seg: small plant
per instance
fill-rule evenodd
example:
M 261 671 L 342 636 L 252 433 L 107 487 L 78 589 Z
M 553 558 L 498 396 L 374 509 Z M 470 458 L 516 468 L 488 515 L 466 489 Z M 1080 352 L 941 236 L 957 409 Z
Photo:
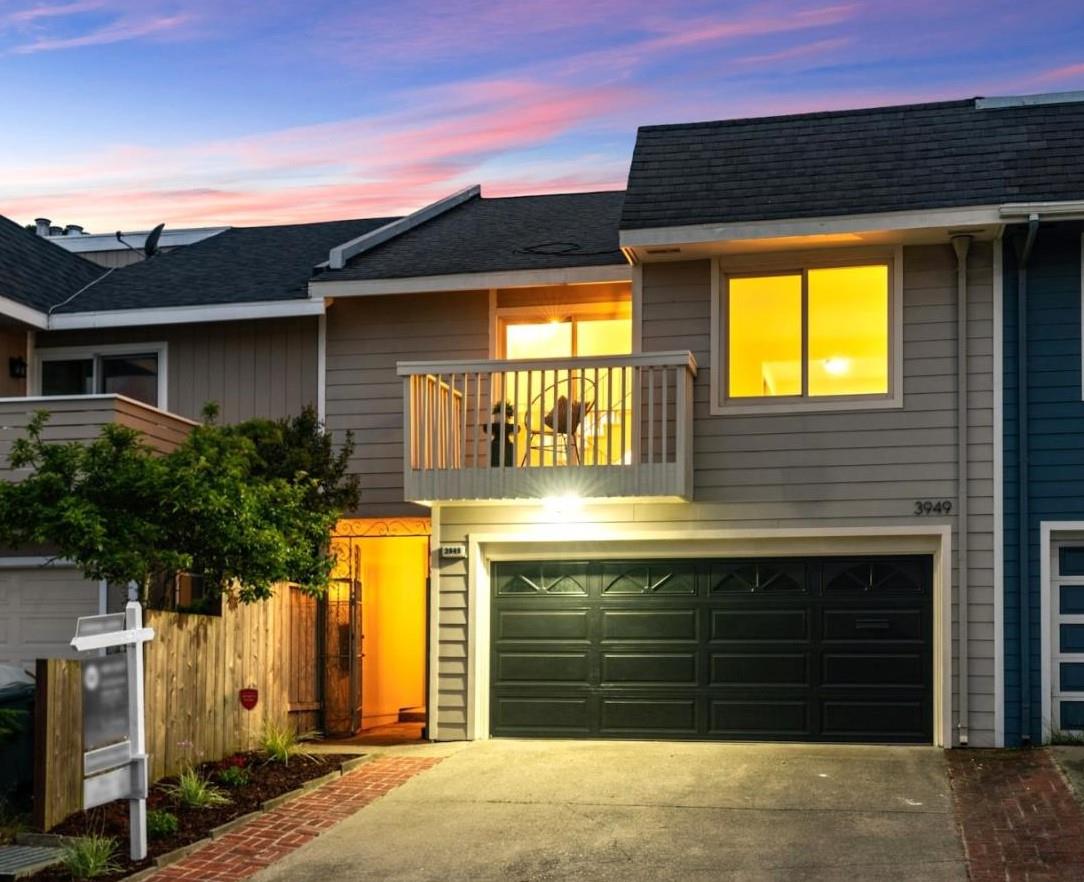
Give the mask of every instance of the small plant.
M 231 800 L 217 787 L 206 778 L 193 768 L 188 768 L 179 775 L 177 784 L 163 787 L 164 791 L 180 805 L 192 808 L 210 808 L 230 804 Z
M 1051 728 L 1049 740 L 1050 744 L 1061 746 L 1079 746 L 1084 745 L 1084 732 L 1076 730 L 1061 730 Z
M 247 758 L 241 755 L 236 755 L 223 761 L 217 775 L 218 780 L 223 784 L 234 789 L 246 786 L 251 782 L 252 775 L 247 766 Z
M 116 842 L 113 838 L 100 835 L 87 835 L 75 839 L 65 846 L 62 853 L 61 862 L 75 880 L 88 880 L 115 872 L 121 868 L 115 859 L 116 851 Z
M 287 765 L 291 756 L 299 755 L 308 756 L 299 748 L 300 737 L 290 726 L 280 726 L 268 722 L 264 727 L 260 740 L 261 751 L 269 761 Z
M 179 829 L 179 822 L 177 816 L 168 810 L 160 809 L 152 809 L 147 812 L 147 834 L 152 839 L 158 839 L 167 838 L 176 834 Z
M 28 828 L 29 824 L 29 816 L 17 806 L 20 806 L 11 795 L 0 794 L 0 847 L 14 841 L 17 834 Z

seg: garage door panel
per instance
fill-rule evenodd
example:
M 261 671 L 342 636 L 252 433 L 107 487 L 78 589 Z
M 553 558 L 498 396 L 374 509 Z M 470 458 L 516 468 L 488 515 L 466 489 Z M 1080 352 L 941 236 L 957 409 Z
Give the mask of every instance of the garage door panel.
M 923 656 L 919 653 L 846 653 L 826 652 L 822 657 L 822 684 L 826 686 L 863 686 L 883 688 L 901 686 L 922 688 L 929 677 Z
M 698 591 L 696 568 L 688 561 L 643 561 L 639 562 L 604 562 L 599 565 L 600 577 L 600 592 L 602 596 L 638 595 L 643 596 L 695 596 Z
M 695 686 L 697 682 L 697 655 L 693 653 L 621 653 L 603 652 L 601 658 L 601 684 L 606 685 L 661 684 Z
M 498 596 L 586 596 L 588 592 L 588 562 L 527 562 L 506 564 L 494 570 L 493 587 Z
M 804 699 L 784 700 L 717 699 L 710 702 L 710 721 L 709 734 L 734 738 L 753 738 L 801 740 L 811 734 L 808 703 Z
M 713 653 L 710 657 L 710 667 L 709 686 L 743 686 L 747 687 L 770 686 L 809 686 L 809 653 L 781 653 Z
M 848 740 L 909 740 L 923 738 L 926 734 L 926 705 L 922 700 L 898 701 L 824 700 L 821 708 L 823 730 L 826 735 Z
M 698 734 L 697 715 L 697 700 L 695 696 L 667 698 L 610 697 L 604 696 L 601 701 L 601 717 L 600 734 L 648 737 L 694 737 Z
M 495 722 L 501 731 L 510 734 L 532 735 L 553 734 L 571 736 L 577 735 L 584 736 L 593 733 L 592 722 L 597 714 L 594 698 L 587 696 L 509 696 L 497 695 L 491 708 Z
M 748 642 L 753 641 L 804 641 L 809 639 L 809 615 L 806 609 L 728 609 L 712 609 L 710 621 L 710 639 L 715 642 L 728 641 Z
M 502 652 L 497 655 L 495 674 L 497 684 L 512 683 L 556 683 L 589 685 L 590 664 L 587 652 L 574 653 L 542 652 Z
M 602 608 L 601 613 L 601 637 L 603 641 L 679 641 L 696 642 L 698 635 L 698 611 L 694 609 L 614 609 Z
M 494 638 L 499 641 L 513 640 L 544 641 L 587 640 L 589 636 L 589 610 L 585 608 L 560 610 L 544 609 L 506 609 L 498 611 L 495 618 Z
M 862 609 L 842 608 L 824 610 L 822 630 L 824 641 L 858 641 L 876 643 L 896 641 L 922 641 L 926 632 L 924 611 L 918 608 L 901 609 L 883 608 L 871 608 Z

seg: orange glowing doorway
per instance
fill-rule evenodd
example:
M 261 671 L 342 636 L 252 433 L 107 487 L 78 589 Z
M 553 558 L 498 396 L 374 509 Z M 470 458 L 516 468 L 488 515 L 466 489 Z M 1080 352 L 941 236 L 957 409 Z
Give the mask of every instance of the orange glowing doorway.
M 428 591 L 430 522 L 427 518 L 388 518 L 384 519 L 345 519 L 339 522 L 331 541 L 337 561 L 334 577 L 356 586 L 355 595 L 361 599 L 355 628 L 358 652 L 358 673 L 349 686 L 349 694 L 336 697 L 330 690 L 325 692 L 325 718 L 329 735 L 342 737 L 407 722 L 426 721 Z M 350 706 L 349 727 L 342 710 Z M 339 722 L 334 732 L 330 726 L 333 718 Z

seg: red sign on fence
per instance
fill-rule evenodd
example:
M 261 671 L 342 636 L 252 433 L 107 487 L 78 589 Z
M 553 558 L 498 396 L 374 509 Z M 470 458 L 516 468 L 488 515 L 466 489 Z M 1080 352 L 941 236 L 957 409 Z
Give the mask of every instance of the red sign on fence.
M 250 711 L 254 709 L 257 705 L 259 696 L 258 689 L 254 688 L 242 688 L 239 692 L 239 701 L 243 708 Z

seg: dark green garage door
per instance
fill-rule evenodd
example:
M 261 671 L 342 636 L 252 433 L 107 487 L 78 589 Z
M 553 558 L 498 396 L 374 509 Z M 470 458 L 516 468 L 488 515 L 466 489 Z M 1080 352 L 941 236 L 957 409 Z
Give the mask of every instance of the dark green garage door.
M 559 562 L 494 563 L 491 676 L 491 733 L 497 736 L 930 742 L 932 738 L 932 569 L 929 557 Z

